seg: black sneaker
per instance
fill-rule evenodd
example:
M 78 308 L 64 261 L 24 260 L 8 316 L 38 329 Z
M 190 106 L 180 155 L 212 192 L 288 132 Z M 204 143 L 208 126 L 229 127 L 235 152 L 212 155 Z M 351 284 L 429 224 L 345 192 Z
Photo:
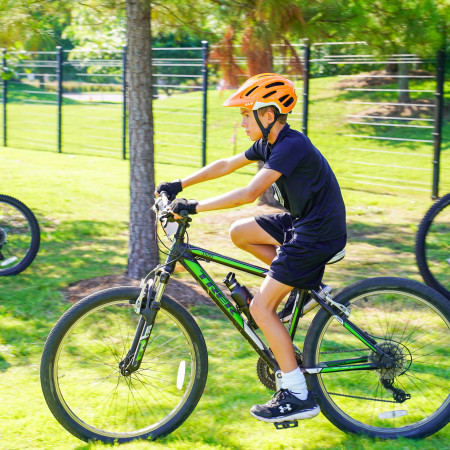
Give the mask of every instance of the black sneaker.
M 274 423 L 307 419 L 314 417 L 320 413 L 320 408 L 316 402 L 311 392 L 308 392 L 308 396 L 306 400 L 300 400 L 288 390 L 284 389 L 281 389 L 273 395 L 272 399 L 263 405 L 254 405 L 250 411 L 251 415 L 261 421 Z
M 298 294 L 298 290 L 297 289 L 293 289 L 290 294 L 289 297 L 281 311 L 277 313 L 280 320 L 284 323 L 289 322 L 292 316 L 293 311 L 295 302 L 295 300 Z

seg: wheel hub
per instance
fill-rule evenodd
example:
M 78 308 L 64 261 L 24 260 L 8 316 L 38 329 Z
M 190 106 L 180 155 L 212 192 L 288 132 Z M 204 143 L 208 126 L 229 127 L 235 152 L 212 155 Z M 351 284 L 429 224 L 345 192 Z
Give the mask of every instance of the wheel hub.
M 0 227 L 0 249 L 2 245 L 6 243 L 7 238 L 7 234 L 5 230 L 4 229 Z
M 376 364 L 381 368 L 376 371 L 379 373 L 381 379 L 387 379 L 391 380 L 405 373 L 409 368 L 412 361 L 411 354 L 406 346 L 398 342 L 392 341 L 386 341 L 378 343 L 378 347 L 390 358 L 393 363 L 390 367 L 383 367 L 383 357 L 371 351 L 369 355 L 369 361 Z

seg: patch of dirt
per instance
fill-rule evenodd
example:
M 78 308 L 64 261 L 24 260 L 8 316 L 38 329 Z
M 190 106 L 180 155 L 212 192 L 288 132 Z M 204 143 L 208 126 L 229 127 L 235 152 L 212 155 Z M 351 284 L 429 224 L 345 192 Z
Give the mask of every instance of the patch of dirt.
M 140 281 L 128 278 L 127 275 L 111 275 L 82 280 L 68 286 L 63 292 L 66 301 L 73 303 L 77 302 L 88 295 L 101 290 L 113 287 L 124 286 L 139 286 Z M 213 303 L 203 290 L 194 281 L 171 278 L 166 288 L 165 293 L 176 300 L 181 304 L 185 306 L 204 304 L 208 304 L 213 305 Z
M 357 113 L 360 115 L 387 117 L 399 117 L 410 118 L 413 120 L 420 117 L 425 118 L 432 118 L 434 114 L 434 109 L 429 107 L 429 105 L 434 105 L 434 101 L 425 99 L 414 99 L 412 105 L 401 106 L 395 105 L 385 105 L 375 106 Z
M 397 75 L 384 70 L 376 70 L 374 71 L 366 72 L 358 74 L 358 77 L 352 77 L 346 78 L 340 81 L 335 86 L 340 89 L 353 88 L 374 87 L 397 82 L 399 78 L 393 78 L 393 75 Z M 422 70 L 410 70 L 408 74 L 412 77 L 417 76 L 432 76 L 435 74 Z
M 101 290 L 113 287 L 122 286 L 139 286 L 140 281 L 129 278 L 123 274 L 118 275 L 110 275 L 81 280 L 70 285 L 63 290 L 65 300 L 72 303 L 75 303 L 88 295 Z M 182 280 L 172 277 L 169 282 L 164 293 L 177 300 L 181 304 L 185 306 L 204 304 L 214 305 L 209 297 L 195 281 L 191 280 Z M 253 206 L 246 208 L 230 210 L 219 214 L 204 215 L 201 219 L 203 223 L 215 224 L 231 223 L 242 218 L 246 218 L 262 214 L 268 214 L 280 212 L 280 209 L 273 207 L 262 205 L 260 206 Z
M 386 117 L 393 117 L 416 118 L 433 118 L 435 111 L 429 105 L 435 105 L 434 94 L 430 94 L 431 99 L 413 99 L 410 105 L 401 106 L 395 105 L 380 105 L 374 106 L 362 111 L 358 111 L 358 115 Z M 336 85 L 337 89 L 375 87 L 398 82 L 398 78 L 392 78 L 394 74 L 390 73 L 385 70 L 373 71 L 359 74 L 358 77 L 350 77 L 339 81 Z M 433 73 L 423 70 L 411 70 L 409 73 L 412 79 L 415 76 L 434 76 Z M 444 105 L 444 109 L 443 113 L 445 118 L 450 117 L 450 105 Z

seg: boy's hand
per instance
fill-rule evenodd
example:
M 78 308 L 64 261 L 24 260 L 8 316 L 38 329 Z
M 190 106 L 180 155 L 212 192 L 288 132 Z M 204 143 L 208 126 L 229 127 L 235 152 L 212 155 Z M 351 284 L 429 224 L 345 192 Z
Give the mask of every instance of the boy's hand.
M 169 208 L 173 214 L 175 219 L 179 219 L 183 217 L 178 214 L 182 211 L 185 210 L 190 214 L 195 214 L 197 213 L 196 209 L 198 202 L 195 200 L 189 200 L 182 198 L 181 199 L 177 199 L 172 202 L 169 207 Z
M 163 182 L 156 188 L 155 193 L 159 195 L 162 191 L 163 191 L 167 192 L 169 199 L 169 200 L 173 200 L 176 196 L 176 195 L 182 191 L 182 184 L 180 178 L 179 180 L 175 180 L 171 182 Z

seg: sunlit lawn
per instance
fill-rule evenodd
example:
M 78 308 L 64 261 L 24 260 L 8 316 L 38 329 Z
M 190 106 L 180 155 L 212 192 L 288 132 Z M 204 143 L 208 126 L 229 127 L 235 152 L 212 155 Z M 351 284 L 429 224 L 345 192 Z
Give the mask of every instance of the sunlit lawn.
M 46 151 L 24 150 L 19 147 L 19 135 L 39 134 L 22 129 L 12 131 L 11 142 L 17 146 L 0 149 L 2 193 L 16 196 L 33 209 L 42 228 L 42 248 L 32 266 L 20 276 L 0 279 L 0 387 L 2 408 L 0 414 L 0 449 L 91 449 L 104 448 L 99 444 L 85 444 L 70 435 L 51 416 L 41 394 L 38 370 L 43 343 L 55 321 L 70 305 L 64 301 L 63 289 L 79 280 L 125 272 L 127 263 L 129 192 L 129 163 L 120 159 L 82 154 L 56 154 L 53 146 Z M 450 437 L 448 428 L 423 441 L 402 440 L 387 442 L 346 435 L 330 424 L 322 415 L 293 429 L 278 431 L 272 426 L 258 422 L 249 415 L 249 409 L 254 403 L 266 401 L 270 394 L 258 381 L 255 368 L 256 359 L 250 347 L 222 318 L 218 310 L 204 306 L 191 307 L 205 335 L 209 352 L 210 371 L 204 395 L 193 415 L 173 434 L 156 443 L 131 443 L 122 448 L 221 449 L 259 448 L 366 449 L 445 448 Z M 349 236 L 346 259 L 326 270 L 325 280 L 334 287 L 342 287 L 357 280 L 373 276 L 403 276 L 421 281 L 414 259 L 414 239 L 418 224 L 431 203 L 429 191 L 387 189 L 380 193 L 359 190 L 361 184 L 350 179 L 342 183 L 347 209 Z M 232 246 L 228 236 L 229 225 L 240 216 L 255 214 L 255 207 L 246 211 L 218 212 L 196 216 L 189 231 L 190 241 L 198 245 L 254 263 L 259 262 Z M 210 160 L 233 153 L 232 137 L 236 118 L 229 109 L 221 108 L 219 95 L 212 91 L 210 98 L 208 156 Z M 189 198 L 204 198 L 247 184 L 256 170 L 249 166 L 232 176 L 188 189 L 184 194 Z M 198 160 L 184 160 L 183 156 L 157 157 L 156 175 L 157 181 L 184 176 L 200 165 Z M 74 152 L 87 130 L 77 111 L 85 106 L 67 103 L 66 130 L 65 145 Z M 90 118 L 92 126 L 109 127 L 107 119 L 120 119 L 119 105 L 115 105 L 116 112 L 90 108 L 98 118 Z M 205 267 L 219 282 L 227 272 L 212 263 Z M 24 104 L 10 105 L 11 120 L 19 123 Z M 192 122 L 186 115 L 175 120 L 173 111 L 166 116 L 158 115 L 156 120 Z M 243 151 L 249 144 L 238 129 L 236 150 Z M 260 282 L 249 276 L 240 276 L 240 280 L 254 290 Z M 120 154 L 120 133 L 118 129 L 112 136 Z M 164 105 L 183 110 L 176 105 L 177 98 L 169 98 Z M 336 168 L 338 176 L 346 177 L 347 167 L 343 165 Z M 306 332 L 307 320 L 298 331 L 299 343 Z M 39 115 L 45 113 L 44 106 L 29 107 Z M 160 130 L 173 130 L 174 125 L 160 124 Z M 166 135 L 176 143 L 184 136 Z M 327 145 L 316 135 L 319 149 Z M 187 274 L 178 271 L 175 276 L 183 279 Z M 55 138 L 55 127 L 51 129 L 50 140 Z M 156 101 L 155 115 L 159 107 Z

